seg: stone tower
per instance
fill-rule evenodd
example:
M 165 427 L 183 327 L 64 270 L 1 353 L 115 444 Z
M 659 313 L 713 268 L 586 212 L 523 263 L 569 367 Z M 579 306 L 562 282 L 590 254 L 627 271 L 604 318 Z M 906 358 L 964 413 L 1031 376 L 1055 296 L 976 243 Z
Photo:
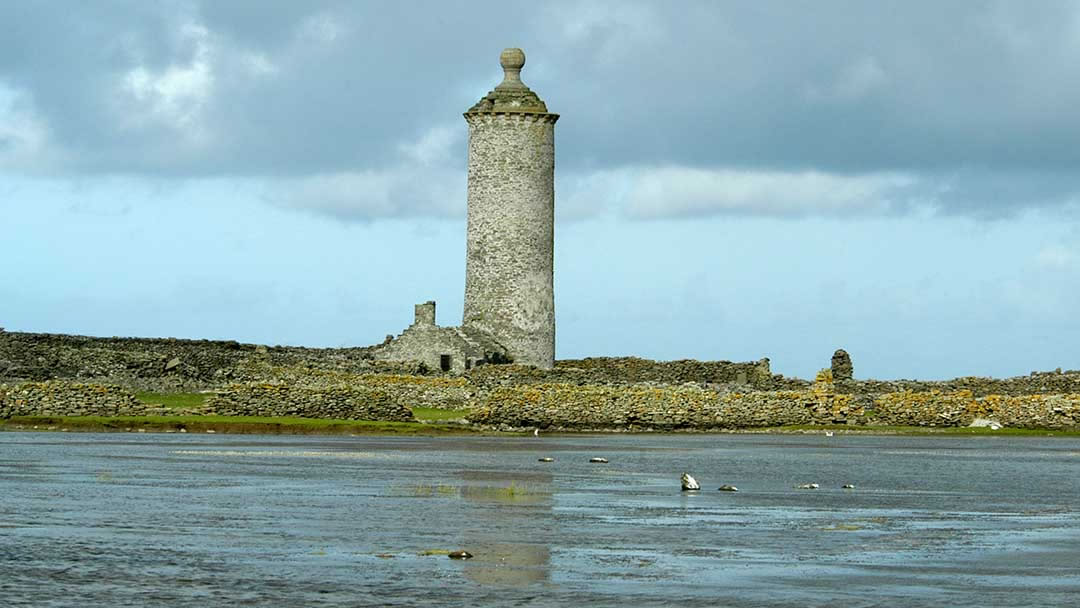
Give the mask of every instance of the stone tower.
M 469 130 L 468 161 L 468 211 L 466 276 L 463 327 L 484 331 L 504 346 L 515 363 L 551 368 L 554 362 L 555 331 L 553 277 L 554 191 L 554 126 L 559 116 L 548 112 L 545 103 L 520 80 L 520 72 L 526 61 L 522 50 L 510 47 L 502 52 L 499 59 L 504 71 L 504 80 L 464 114 Z

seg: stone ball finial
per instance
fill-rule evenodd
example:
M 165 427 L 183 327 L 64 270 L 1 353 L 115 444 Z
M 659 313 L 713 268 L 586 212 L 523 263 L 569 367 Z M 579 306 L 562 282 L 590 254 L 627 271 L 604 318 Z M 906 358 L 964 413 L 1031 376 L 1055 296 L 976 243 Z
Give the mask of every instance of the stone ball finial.
M 525 63 L 525 53 L 519 48 L 505 48 L 500 55 L 500 64 L 504 70 L 511 70 L 520 71 Z
M 543 101 L 522 82 L 520 74 L 526 60 L 525 53 L 519 48 L 510 47 L 503 50 L 500 55 L 500 63 L 504 71 L 503 80 L 487 95 L 479 100 L 466 114 L 479 113 L 547 113 L 547 108 Z

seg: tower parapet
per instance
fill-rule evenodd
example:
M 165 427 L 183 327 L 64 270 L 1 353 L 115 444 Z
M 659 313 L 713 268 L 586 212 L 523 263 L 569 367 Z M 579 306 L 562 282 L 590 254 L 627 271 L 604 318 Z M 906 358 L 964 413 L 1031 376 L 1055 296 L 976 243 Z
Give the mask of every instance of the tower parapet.
M 468 211 L 466 277 L 463 326 L 487 332 L 502 344 L 515 362 L 551 369 L 554 362 L 555 330 L 553 280 L 554 215 L 554 125 L 560 116 L 548 112 L 545 103 L 521 81 L 520 74 L 526 58 L 520 49 L 504 49 L 499 59 L 504 71 L 504 80 L 464 114 L 469 130 L 468 161 Z

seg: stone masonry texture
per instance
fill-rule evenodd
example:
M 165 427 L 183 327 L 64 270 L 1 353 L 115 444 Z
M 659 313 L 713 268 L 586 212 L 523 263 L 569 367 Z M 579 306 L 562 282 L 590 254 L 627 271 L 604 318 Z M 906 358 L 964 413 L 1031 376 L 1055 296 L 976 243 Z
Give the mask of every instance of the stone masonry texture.
M 288 346 L 265 346 L 227 341 L 193 340 L 166 338 L 118 338 L 0 331 L 0 381 L 13 382 L 61 379 L 119 385 L 138 390 L 173 392 L 205 390 L 248 378 L 244 371 L 250 362 L 266 362 L 281 366 L 304 366 L 363 373 L 381 372 L 400 373 L 419 373 L 424 368 L 417 362 L 375 361 L 372 357 L 372 347 L 354 348 L 311 348 Z
M 743 363 L 723 361 L 653 361 L 636 358 L 595 358 L 559 361 L 553 370 L 521 365 L 483 365 L 462 373 L 432 374 L 421 366 L 368 360 L 342 349 L 299 349 L 198 341 L 102 338 L 0 332 L 0 387 L 0 418 L 24 415 L 140 415 L 165 413 L 137 402 L 129 391 L 138 386 L 189 386 L 188 382 L 215 387 L 217 394 L 200 414 L 213 414 L 395 420 L 409 420 L 411 407 L 471 410 L 472 423 L 494 427 L 532 427 L 579 429 L 686 429 L 741 428 L 790 424 L 909 425 L 935 427 L 965 426 L 977 418 L 992 419 L 1014 428 L 1076 428 L 1080 423 L 1080 371 L 1033 372 L 1029 375 L 1002 379 L 968 377 L 945 381 L 836 380 L 828 367 L 813 382 L 771 374 L 768 359 Z
M 489 333 L 470 327 L 440 327 L 435 322 L 435 303 L 431 301 L 416 305 L 415 322 L 398 335 L 371 349 L 371 355 L 375 360 L 389 362 L 416 361 L 425 369 L 436 372 L 443 371 L 461 373 L 479 364 L 505 362 L 507 358 L 506 349 L 492 339 Z
M 307 386 L 262 383 L 233 384 L 207 400 L 207 408 L 218 415 L 235 416 L 282 417 L 295 417 L 346 420 L 392 421 L 407 422 L 414 421 L 411 410 L 397 402 L 392 394 L 379 388 L 365 385 Z
M 847 424 L 873 428 L 877 425 L 904 425 L 928 427 L 968 426 L 975 418 L 990 418 L 1012 428 L 1076 429 L 1080 423 L 1080 394 L 975 397 L 968 391 L 945 393 L 939 391 L 886 393 L 869 399 L 834 392 L 832 382 L 816 382 L 809 390 L 783 391 L 720 392 L 691 385 L 635 385 L 615 386 L 547 384 L 502 387 L 490 392 L 468 417 L 473 423 L 496 427 L 523 428 L 533 427 L 574 430 L 631 430 L 728 429 L 816 424 Z
M 831 371 L 835 381 L 853 380 L 853 368 L 850 356 L 844 349 L 839 349 L 834 352 L 831 361 Z
M 468 164 L 468 206 L 466 274 L 463 326 L 488 333 L 506 348 L 514 363 L 550 368 L 554 365 L 555 329 L 553 275 L 554 219 L 554 127 L 559 115 L 547 113 L 545 104 L 520 81 L 519 74 L 525 55 L 518 49 L 506 49 L 500 58 L 506 75 L 503 82 L 464 115 L 469 127 Z
M 144 415 L 150 412 L 148 407 L 140 402 L 127 390 L 118 386 L 66 381 L 48 381 L 44 382 L 26 382 L 13 385 L 0 384 L 0 420 L 16 416 L 105 416 Z

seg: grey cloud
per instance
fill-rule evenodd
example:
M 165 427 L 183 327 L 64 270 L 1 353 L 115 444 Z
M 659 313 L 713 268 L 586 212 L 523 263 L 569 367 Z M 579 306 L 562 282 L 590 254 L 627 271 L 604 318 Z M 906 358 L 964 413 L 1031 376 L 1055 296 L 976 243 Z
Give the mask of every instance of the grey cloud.
M 973 216 L 988 219 L 998 219 L 1008 217 L 1023 209 L 1036 209 L 1059 208 L 1067 210 L 1080 209 L 1080 175 L 1074 172 L 1049 170 L 1035 171 L 1014 171 L 1003 173 L 989 171 L 960 170 L 944 174 L 938 174 L 926 180 L 933 186 L 933 191 L 926 194 L 937 208 L 948 214 Z
M 425 166 L 402 158 L 399 147 L 444 124 L 466 132 L 459 114 L 498 81 L 497 52 L 505 45 L 523 46 L 530 56 L 523 77 L 563 117 L 558 128 L 559 170 L 599 178 L 638 167 L 674 167 L 689 171 L 775 175 L 822 174 L 842 181 L 891 174 L 911 175 L 923 186 L 916 195 L 949 212 L 983 215 L 1074 201 L 1080 188 L 1071 176 L 1080 166 L 1080 81 L 1070 77 L 1080 52 L 1080 8 L 1073 3 L 941 2 L 815 3 L 811 8 L 782 3 L 653 3 L 607 2 L 503 3 L 501 10 L 479 11 L 451 3 L 257 2 L 9 3 L 0 8 L 0 84 L 26 98 L 33 124 L 42 126 L 45 139 L 35 163 L 19 162 L 20 148 L 1 132 L 0 168 L 59 174 L 140 174 L 164 177 L 235 176 L 279 178 L 299 184 L 293 203 L 326 195 L 320 208 L 347 218 L 399 214 L 441 214 L 443 188 L 388 187 L 383 204 L 331 197 L 325 188 L 367 175 L 390 181 L 436 171 L 446 175 L 462 170 L 463 139 L 451 156 Z M 693 213 L 731 213 L 730 205 L 695 203 Z M 687 214 L 678 204 L 666 212 L 661 200 L 650 214 Z M 783 210 L 786 204 L 762 202 L 763 207 Z

